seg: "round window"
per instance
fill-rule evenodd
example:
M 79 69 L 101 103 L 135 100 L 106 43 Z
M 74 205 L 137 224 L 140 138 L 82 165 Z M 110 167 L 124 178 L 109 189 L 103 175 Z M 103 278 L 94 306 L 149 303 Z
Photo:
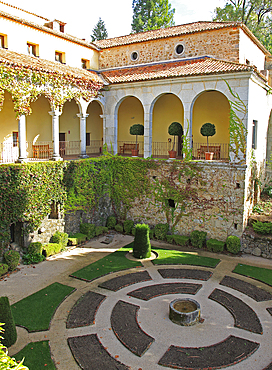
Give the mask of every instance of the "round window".
M 132 61 L 136 61 L 138 59 L 139 55 L 137 51 L 135 51 L 131 53 L 131 59 Z
M 175 49 L 176 54 L 179 55 L 183 54 L 184 50 L 184 46 L 182 44 L 178 44 Z

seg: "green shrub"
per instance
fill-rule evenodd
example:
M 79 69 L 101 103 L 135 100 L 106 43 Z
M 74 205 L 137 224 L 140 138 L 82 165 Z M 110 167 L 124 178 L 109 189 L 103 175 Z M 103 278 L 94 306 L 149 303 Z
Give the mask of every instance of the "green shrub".
M 117 224 L 117 221 L 115 217 L 113 216 L 109 216 L 107 220 L 107 224 L 106 224 L 109 229 L 114 229 L 116 224 Z
M 23 255 L 23 263 L 27 265 L 32 264 L 36 264 L 41 262 L 45 260 L 45 256 L 41 254 L 35 253 L 31 254 L 29 254 Z
M 38 242 L 32 242 L 34 243 L 30 243 L 30 245 L 28 247 L 28 254 L 40 254 L 41 256 L 43 248 L 42 243 Z
M 3 258 L 4 256 L 4 262 L 8 265 L 9 269 L 10 270 L 12 271 L 16 269 L 19 263 L 20 257 L 20 256 L 19 252 L 11 250 L 6 252 L 5 251 Z
M 195 247 L 202 248 L 206 240 L 207 233 L 203 231 L 194 230 L 190 235 L 190 240 L 193 247 Z
M 255 232 L 259 234 L 271 234 L 272 232 L 272 223 L 270 222 L 265 222 L 257 221 L 253 223 L 252 226 Z
M 68 242 L 68 234 L 64 232 L 56 231 L 56 232 L 51 238 L 51 242 L 54 243 L 61 244 L 63 249 L 67 246 Z
M 149 258 L 151 255 L 151 245 L 149 237 L 149 226 L 145 224 L 137 224 L 135 227 L 135 236 L 133 246 L 133 256 L 136 258 L 140 259 L 145 258 Z
M 8 351 L 6 347 L 0 342 L 0 369 L 3 370 L 12 370 L 10 369 L 19 370 L 29 370 L 29 368 L 23 365 L 23 360 L 18 364 L 16 360 L 15 359 L 8 356 Z M 4 331 L 1 326 L 0 329 L 0 339 L 3 335 Z
M 218 252 L 222 252 L 224 250 L 225 242 L 217 240 L 218 239 L 210 239 L 206 241 L 207 248 L 209 251 Z
M 154 239 L 155 233 L 154 229 L 150 229 L 149 231 L 149 235 L 150 239 Z
M 46 257 L 48 257 L 55 254 L 59 253 L 62 249 L 62 245 L 57 243 L 48 243 L 43 245 L 43 249 L 45 253 Z
M 78 242 L 77 238 L 68 237 L 68 245 L 71 246 L 76 246 Z
M 2 339 L 2 344 L 7 347 L 9 347 L 15 343 L 17 339 L 17 335 L 15 323 L 12 314 L 11 308 L 10 306 L 8 297 L 0 297 L 0 323 L 5 323 L 5 333 L 3 341 Z
M 122 233 L 123 231 L 123 226 L 120 224 L 116 224 L 118 225 L 114 225 L 116 226 L 114 227 L 116 231 Z
M 186 236 L 178 235 L 166 235 L 167 242 L 170 243 L 176 244 L 182 246 L 188 246 L 189 244 L 190 238 Z
M 135 235 L 136 229 L 134 228 L 136 227 L 133 227 L 131 232 L 134 237 Z
M 226 247 L 227 251 L 232 252 L 230 253 L 236 254 L 240 251 L 241 243 L 239 237 L 235 236 L 228 236 L 226 240 Z
M 3 263 L 0 263 L 0 276 L 1 276 L 8 272 L 8 265 Z
M 124 230 L 126 234 L 130 234 L 134 225 L 134 222 L 131 220 L 125 220 L 124 223 Z
M 168 224 L 164 224 L 160 223 L 155 226 L 155 237 L 159 240 L 166 240 L 166 236 L 169 230 L 169 226 Z
M 104 227 L 102 226 L 97 226 L 95 230 L 96 237 L 97 236 L 102 235 L 104 232 Z
M 87 239 L 87 235 L 81 233 L 77 233 L 72 235 L 71 236 L 70 234 L 69 239 L 75 239 L 77 240 L 76 245 L 80 244 L 86 241 Z
M 91 239 L 95 237 L 96 235 L 96 226 L 94 224 L 86 223 L 81 223 L 80 226 L 80 232 L 88 237 L 87 238 L 87 239 Z

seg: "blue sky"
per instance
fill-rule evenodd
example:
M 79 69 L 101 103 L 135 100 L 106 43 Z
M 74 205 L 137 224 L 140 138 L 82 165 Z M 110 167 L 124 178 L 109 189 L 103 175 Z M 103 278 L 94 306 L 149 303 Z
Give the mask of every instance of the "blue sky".
M 79 0 L 75 1 L 51 0 L 42 1 L 32 0 L 2 0 L 8 3 L 51 19 L 55 18 L 67 23 L 66 32 L 78 37 L 88 39 L 95 25 L 98 21 L 99 17 L 104 21 L 110 38 L 129 34 L 131 30 L 132 14 L 132 0 Z M 224 6 L 226 0 L 194 0 L 190 1 L 182 0 L 170 0 L 172 7 L 176 9 L 175 18 L 176 25 L 186 23 L 202 20 L 212 20 L 212 15 L 216 6 Z

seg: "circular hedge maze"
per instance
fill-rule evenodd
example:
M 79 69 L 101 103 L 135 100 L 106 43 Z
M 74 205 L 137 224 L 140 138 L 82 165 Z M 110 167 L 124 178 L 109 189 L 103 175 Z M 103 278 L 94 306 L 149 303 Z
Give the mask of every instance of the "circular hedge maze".
M 105 276 L 90 282 L 78 281 L 79 286 L 84 294 L 71 305 L 67 319 L 65 333 L 70 350 L 79 367 L 83 369 L 109 370 L 114 369 L 153 370 L 166 368 L 183 369 L 218 369 L 223 368 L 255 370 L 272 369 L 272 346 L 271 342 L 272 328 L 272 287 L 233 273 L 236 262 L 222 261 L 214 268 L 175 265 L 165 266 L 158 266 L 149 261 L 145 261 L 142 268 L 133 269 Z M 185 298 L 193 298 L 199 302 L 201 311 L 200 322 L 192 326 L 181 326 L 174 323 L 169 319 L 169 303 L 178 297 Z

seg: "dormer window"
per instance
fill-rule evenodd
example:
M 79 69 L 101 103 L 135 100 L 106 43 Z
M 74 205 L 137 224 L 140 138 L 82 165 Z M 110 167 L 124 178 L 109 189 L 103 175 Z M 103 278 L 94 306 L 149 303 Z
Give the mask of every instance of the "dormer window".
M 9 48 L 7 46 L 7 35 L 5 34 L 0 34 L 0 47 L 5 49 Z
M 180 55 L 184 54 L 185 49 L 183 44 L 180 43 L 176 45 L 175 48 L 175 54 L 178 56 L 182 56 Z
M 28 41 L 27 46 L 27 53 L 30 55 L 35 56 L 39 56 L 39 45 L 37 44 L 29 43 Z
M 65 64 L 65 54 L 64 52 L 56 51 L 55 52 L 55 61 Z
M 90 67 L 90 61 L 85 59 L 81 59 L 81 65 L 83 69 L 89 69 Z

